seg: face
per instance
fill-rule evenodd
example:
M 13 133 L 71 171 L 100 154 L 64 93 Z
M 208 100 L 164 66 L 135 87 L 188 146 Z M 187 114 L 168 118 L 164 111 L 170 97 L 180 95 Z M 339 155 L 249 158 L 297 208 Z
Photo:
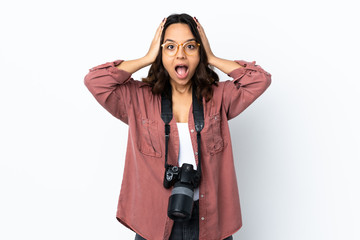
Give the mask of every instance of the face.
M 170 82 L 172 86 L 185 86 L 191 84 L 191 80 L 200 61 L 200 55 L 198 50 L 194 54 L 190 55 L 185 54 L 183 46 L 179 46 L 177 53 L 173 56 L 168 56 L 165 51 L 163 46 L 162 53 L 162 61 L 165 68 L 170 76 Z M 169 26 L 166 30 L 164 37 L 164 43 L 175 43 L 178 45 L 185 43 L 189 41 L 195 41 L 195 38 L 192 33 L 188 25 L 181 23 L 177 23 Z M 172 45 L 168 48 L 172 48 L 177 45 Z M 190 49 L 193 46 L 189 46 L 185 46 Z

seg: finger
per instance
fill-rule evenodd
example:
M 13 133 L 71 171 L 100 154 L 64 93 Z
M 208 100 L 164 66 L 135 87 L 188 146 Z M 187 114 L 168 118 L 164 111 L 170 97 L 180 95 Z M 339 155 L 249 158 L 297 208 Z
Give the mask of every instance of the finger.
M 194 15 L 193 19 L 194 17 L 195 22 L 199 24 L 199 21 L 198 20 Z
M 196 17 L 194 16 L 193 18 L 197 25 L 197 28 L 200 29 L 201 29 L 201 25 Z
M 163 26 L 163 21 L 165 20 L 163 20 L 158 27 L 155 34 L 155 38 L 159 38 L 159 35 L 160 37 L 162 32 Z
M 163 26 L 164 26 L 167 20 L 167 18 L 164 18 L 161 24 Z
M 165 23 L 167 19 L 165 17 L 160 24 L 159 28 L 162 29 L 164 28 Z
M 157 33 L 159 35 L 161 35 L 163 29 L 167 19 L 168 18 L 164 18 L 160 24 L 158 28 Z

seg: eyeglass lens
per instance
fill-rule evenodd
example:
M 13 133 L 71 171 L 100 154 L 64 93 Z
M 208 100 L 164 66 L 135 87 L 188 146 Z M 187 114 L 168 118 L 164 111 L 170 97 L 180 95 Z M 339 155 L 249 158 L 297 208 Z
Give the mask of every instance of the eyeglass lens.
M 198 48 L 198 46 L 196 42 L 195 41 L 192 41 L 181 44 L 184 51 L 187 55 L 193 55 L 197 52 Z M 172 42 L 168 42 L 164 44 L 164 50 L 167 55 L 172 56 L 176 55 L 180 46 L 176 43 Z

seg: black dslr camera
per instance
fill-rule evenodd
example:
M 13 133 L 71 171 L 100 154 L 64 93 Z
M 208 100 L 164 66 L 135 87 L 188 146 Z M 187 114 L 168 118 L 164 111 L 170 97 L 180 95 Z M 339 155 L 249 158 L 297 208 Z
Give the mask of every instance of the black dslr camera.
M 173 166 L 169 165 L 165 171 L 164 182 L 163 184 L 166 189 L 168 189 L 174 185 L 171 195 L 169 199 L 168 210 L 168 216 L 172 219 L 178 221 L 185 221 L 190 220 L 193 206 L 194 187 L 195 188 L 199 187 L 200 180 L 199 172 L 193 169 L 193 165 L 184 163 L 181 167 Z

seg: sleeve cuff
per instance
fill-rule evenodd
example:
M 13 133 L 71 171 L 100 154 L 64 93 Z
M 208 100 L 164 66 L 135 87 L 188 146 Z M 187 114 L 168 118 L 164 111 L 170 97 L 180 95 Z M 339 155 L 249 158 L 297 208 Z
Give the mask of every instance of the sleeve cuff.
M 88 70 L 91 72 L 97 71 L 100 70 L 104 70 L 108 73 L 112 75 L 114 79 L 118 81 L 120 79 L 121 81 L 119 82 L 124 82 L 122 81 L 126 79 L 130 79 L 130 78 L 132 74 L 124 70 L 119 69 L 115 66 L 117 66 L 122 62 L 125 60 L 116 60 L 114 61 L 105 63 L 94 67 Z
M 130 77 L 132 74 L 124 70 L 119 69 L 115 66 L 117 66 L 125 60 L 114 60 L 116 61 L 108 62 L 107 62 L 103 64 L 96 66 L 88 70 L 91 72 L 101 69 L 107 69 L 108 71 L 116 76 L 117 75 L 125 77 L 126 79 Z
M 236 79 L 245 74 L 247 70 L 251 70 L 261 72 L 265 72 L 260 66 L 256 65 L 256 61 L 249 62 L 242 60 L 235 60 L 238 64 L 242 66 L 234 70 L 228 74 L 228 76 L 234 78 L 232 79 Z
M 124 61 L 125 60 L 115 60 L 117 61 L 107 62 L 105 63 L 94 67 L 88 70 L 90 71 L 94 71 L 94 70 L 106 68 L 111 67 L 115 67 L 120 64 L 120 63 Z

